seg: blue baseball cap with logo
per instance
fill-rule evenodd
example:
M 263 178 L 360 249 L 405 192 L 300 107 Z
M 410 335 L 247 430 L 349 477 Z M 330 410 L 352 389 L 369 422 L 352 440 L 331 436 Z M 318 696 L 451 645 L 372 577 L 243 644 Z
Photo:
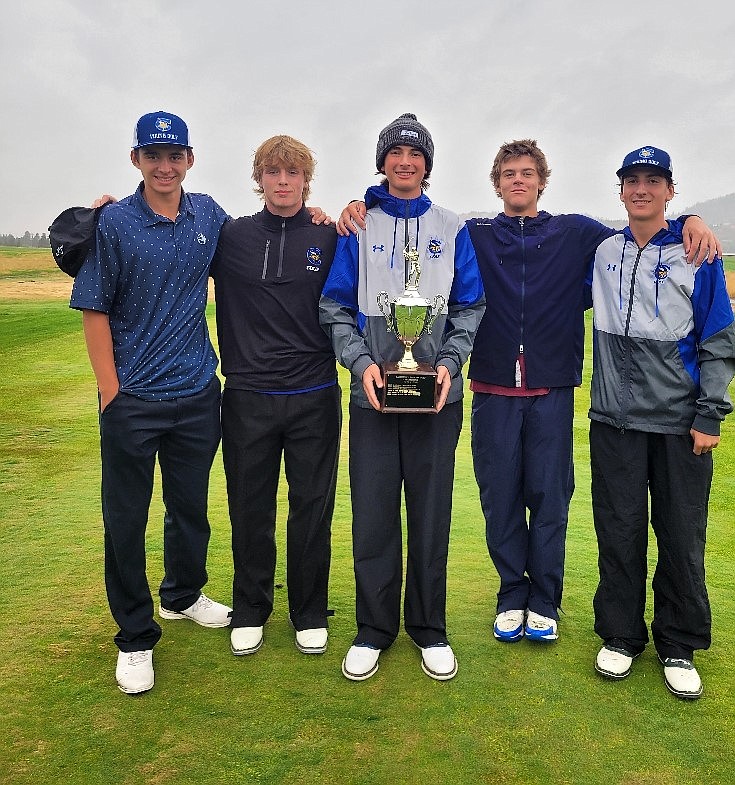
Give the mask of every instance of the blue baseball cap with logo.
M 621 168 L 616 171 L 617 177 L 621 177 L 628 173 L 632 168 L 640 166 L 646 166 L 657 170 L 670 178 L 674 177 L 671 159 L 668 153 L 661 149 L 651 146 L 646 146 L 637 149 L 627 154 L 624 159 Z
M 160 144 L 178 145 L 186 147 L 191 147 L 188 128 L 185 122 L 177 115 L 163 111 L 158 111 L 143 115 L 137 122 L 134 129 L 132 148 L 136 149 L 146 146 Z

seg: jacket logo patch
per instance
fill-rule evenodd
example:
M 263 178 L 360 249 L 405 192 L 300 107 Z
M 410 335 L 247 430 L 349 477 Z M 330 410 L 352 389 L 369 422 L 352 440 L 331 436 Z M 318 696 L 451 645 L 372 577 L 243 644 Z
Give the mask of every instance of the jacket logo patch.
M 654 280 L 658 282 L 662 282 L 667 279 L 671 266 L 668 264 L 658 263 L 654 271 Z
M 444 249 L 444 243 L 440 238 L 431 237 L 428 242 L 427 247 L 427 253 L 428 257 L 434 259 L 439 258 Z
M 306 253 L 306 260 L 307 262 L 306 269 L 310 271 L 319 272 L 322 261 L 322 253 L 320 248 L 316 247 L 309 247 Z
M 201 232 L 197 234 L 196 239 L 197 242 L 202 245 L 205 245 L 207 241 L 206 236 L 202 233 Z

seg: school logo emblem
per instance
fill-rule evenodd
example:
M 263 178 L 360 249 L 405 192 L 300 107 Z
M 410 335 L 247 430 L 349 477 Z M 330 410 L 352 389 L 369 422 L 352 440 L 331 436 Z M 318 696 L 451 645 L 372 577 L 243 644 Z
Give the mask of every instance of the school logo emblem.
M 434 259 L 439 258 L 444 249 L 444 244 L 442 240 L 438 238 L 432 237 L 428 240 L 427 249 L 427 254 L 429 257 Z
M 646 147 L 640 150 L 638 154 L 642 159 L 648 159 L 653 157 L 655 153 L 653 149 Z
M 310 271 L 319 272 L 322 261 L 321 250 L 317 247 L 309 247 L 306 253 L 307 264 L 306 269 Z
M 654 271 L 654 280 L 659 283 L 663 282 L 667 279 L 670 269 L 670 265 L 662 263 L 658 263 Z
M 156 119 L 155 126 L 159 131 L 164 132 L 169 131 L 172 125 L 171 120 L 167 118 L 160 117 Z

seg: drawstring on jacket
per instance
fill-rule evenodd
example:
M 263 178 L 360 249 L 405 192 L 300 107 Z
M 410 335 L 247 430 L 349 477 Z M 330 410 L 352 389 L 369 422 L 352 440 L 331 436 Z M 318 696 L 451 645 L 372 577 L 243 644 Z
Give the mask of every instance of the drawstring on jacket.
M 659 286 L 661 279 L 660 272 L 662 268 L 661 262 L 663 245 L 658 245 L 658 262 L 655 269 L 655 317 L 659 318 L 659 308 L 658 304 L 659 296 Z M 629 241 L 625 236 L 623 247 L 621 253 L 619 267 L 619 310 L 623 311 L 623 297 L 622 292 L 623 270 L 623 262 L 627 245 Z
M 393 247 L 392 247 L 390 263 L 390 268 L 393 269 L 394 263 L 394 258 L 396 243 L 397 226 L 397 222 L 398 218 L 397 219 L 397 215 L 394 219 Z
M 410 240 L 409 225 L 411 200 L 405 200 L 406 204 L 404 222 L 404 252 L 409 249 Z M 398 215 L 394 216 L 394 223 L 393 244 L 391 253 L 390 266 L 393 270 L 394 262 L 394 258 L 396 246 L 397 229 Z M 416 233 L 416 247 L 418 250 L 419 244 L 420 218 L 417 214 L 416 219 L 417 228 Z M 408 282 L 410 271 L 404 254 L 405 276 L 405 281 Z
M 623 262 L 628 242 L 627 237 L 624 237 L 624 242 L 621 254 L 619 265 L 619 310 L 622 311 L 623 309 L 622 282 L 623 280 Z
M 418 250 L 419 240 L 420 216 L 427 212 L 431 206 L 431 202 L 424 193 L 412 199 L 403 199 L 390 194 L 386 185 L 382 184 L 367 189 L 365 196 L 365 203 L 368 210 L 376 206 L 380 206 L 383 212 L 390 216 L 394 217 L 394 223 L 393 246 L 389 261 L 390 269 L 393 269 L 395 260 L 395 252 L 398 245 L 397 230 L 397 223 L 400 218 L 406 221 L 406 241 L 404 250 L 408 244 L 408 223 L 412 217 L 416 218 L 417 225 L 416 236 L 416 250 Z M 405 264 L 405 254 L 403 258 Z

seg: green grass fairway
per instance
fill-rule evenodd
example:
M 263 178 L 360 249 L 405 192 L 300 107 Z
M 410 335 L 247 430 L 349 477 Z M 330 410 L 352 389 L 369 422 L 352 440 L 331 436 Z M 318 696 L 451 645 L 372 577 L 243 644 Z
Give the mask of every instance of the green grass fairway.
M 366 683 L 347 682 L 339 667 L 354 634 L 354 590 L 351 558 L 346 413 L 333 539 L 330 646 L 324 656 L 304 656 L 297 651 L 288 625 L 283 559 L 277 567 L 276 609 L 266 628 L 265 646 L 254 656 L 234 658 L 230 652 L 228 629 L 204 630 L 188 621 L 163 621 L 164 637 L 155 649 L 156 685 L 151 692 L 133 698 L 122 694 L 113 681 L 116 651 L 104 589 L 95 383 L 86 356 L 79 317 L 62 299 L 0 297 L 0 540 L 0 714 L 4 728 L 0 750 L 0 781 L 6 785 L 236 785 L 262 784 L 467 785 L 726 785 L 735 782 L 735 513 L 735 415 L 724 426 L 711 498 L 707 564 L 713 619 L 713 646 L 696 657 L 706 690 L 699 701 L 683 702 L 668 694 L 652 647 L 636 661 L 631 678 L 616 684 L 596 676 L 592 662 L 600 644 L 593 631 L 592 598 L 596 583 L 596 543 L 591 520 L 587 437 L 588 373 L 576 396 L 575 438 L 576 486 L 569 527 L 565 594 L 557 644 L 497 643 L 490 634 L 498 581 L 488 556 L 470 456 L 469 397 L 458 451 L 448 593 L 448 628 L 459 662 L 458 678 L 446 683 L 431 681 L 420 670 L 419 653 L 404 633 L 381 658 L 379 672 Z M 212 474 L 209 596 L 225 601 L 231 598 L 232 569 L 223 470 L 218 456 Z M 148 530 L 148 575 L 154 590 L 162 576 L 162 508 L 157 487 Z M 47 259 L 38 261 L 39 276 L 60 276 Z M 283 491 L 279 511 L 279 542 L 282 546 L 286 504 Z M 0 266 L 0 279 L 20 275 L 17 265 Z

